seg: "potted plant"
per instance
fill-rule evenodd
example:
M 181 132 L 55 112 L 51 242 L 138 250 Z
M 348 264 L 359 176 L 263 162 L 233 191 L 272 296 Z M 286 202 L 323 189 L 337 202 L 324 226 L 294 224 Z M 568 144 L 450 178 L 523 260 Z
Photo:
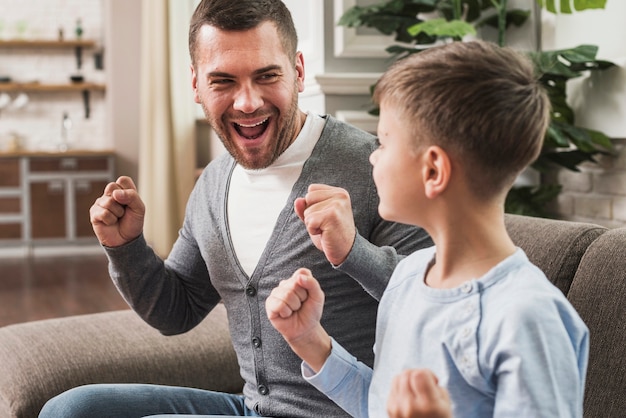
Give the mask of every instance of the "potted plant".
M 395 39 L 399 44 L 388 47 L 387 51 L 393 59 L 401 59 L 437 43 L 459 41 L 468 35 L 476 35 L 479 28 L 491 26 L 497 30 L 497 44 L 504 46 L 507 28 L 524 24 L 532 12 L 528 10 L 510 9 L 507 0 L 390 0 L 372 6 L 354 6 L 344 13 L 337 24 L 350 27 L 371 27 L 386 35 L 395 35 Z M 567 103 L 567 82 L 590 71 L 599 71 L 614 66 L 611 62 L 596 59 L 598 48 L 592 45 L 581 45 L 574 48 L 552 51 L 526 51 L 531 56 L 552 104 L 551 122 L 545 137 L 541 154 L 532 167 L 542 173 L 555 166 L 577 171 L 581 163 L 588 161 L 593 162 L 598 154 L 611 152 L 613 148 L 610 138 L 601 132 L 577 126 L 573 110 Z M 550 216 L 545 207 L 562 190 L 559 184 L 545 184 L 534 186 L 516 186 L 508 193 L 506 205 L 507 212 L 538 216 Z M 574 9 L 578 11 L 593 8 L 604 8 L 607 0 L 574 0 Z M 556 14 L 555 0 L 537 0 L 538 6 Z M 560 0 L 560 13 L 572 13 L 571 0 Z M 371 109 L 371 113 L 376 114 L 378 109 Z

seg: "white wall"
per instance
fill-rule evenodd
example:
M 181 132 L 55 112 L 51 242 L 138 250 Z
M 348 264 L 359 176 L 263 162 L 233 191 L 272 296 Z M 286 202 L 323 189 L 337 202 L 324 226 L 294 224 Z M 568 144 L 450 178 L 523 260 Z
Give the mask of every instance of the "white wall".
M 283 0 L 289 9 L 295 22 L 299 40 L 298 49 L 303 53 L 305 65 L 305 90 L 299 95 L 300 107 L 304 110 L 308 110 L 318 113 L 324 113 L 324 104 L 323 95 L 314 75 L 324 73 L 324 36 L 323 3 L 319 0 L 308 1 L 304 2 L 301 0 Z
M 128 175 L 137 180 L 139 153 L 140 69 L 141 43 L 141 14 L 142 0 L 105 0 L 106 44 L 107 99 L 106 114 L 106 133 L 103 143 L 105 147 L 114 149 L 116 153 L 116 171 L 118 175 Z

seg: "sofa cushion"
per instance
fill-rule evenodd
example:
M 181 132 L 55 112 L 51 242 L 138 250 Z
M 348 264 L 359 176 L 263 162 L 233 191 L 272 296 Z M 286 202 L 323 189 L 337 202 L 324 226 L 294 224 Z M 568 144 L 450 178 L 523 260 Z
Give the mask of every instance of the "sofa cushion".
M 530 261 L 536 265 L 545 273 L 549 280 L 559 288 L 564 294 L 568 294 L 572 279 L 588 246 L 608 229 L 594 224 L 539 218 L 535 218 L 517 215 L 507 214 L 505 220 L 507 229 L 514 243 L 525 251 Z
M 590 245 L 574 278 L 568 297 L 590 330 L 590 351 L 586 385 L 584 412 L 584 417 L 621 417 L 626 415 L 626 228 L 610 230 L 602 235 Z
M 200 325 L 190 332 L 177 336 L 164 336 L 146 324 L 133 312 L 128 310 L 77 316 L 18 324 L 0 328 L 0 417 L 36 417 L 44 403 L 50 398 L 72 387 L 93 383 L 148 383 L 176 385 L 235 392 L 241 391 L 243 384 L 240 378 L 235 354 L 231 344 L 224 307 L 220 304 Z

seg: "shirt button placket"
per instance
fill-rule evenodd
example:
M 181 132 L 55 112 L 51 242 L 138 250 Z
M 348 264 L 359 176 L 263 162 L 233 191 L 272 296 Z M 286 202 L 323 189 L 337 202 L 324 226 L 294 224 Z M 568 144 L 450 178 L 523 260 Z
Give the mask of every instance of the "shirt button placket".
M 469 282 L 467 282 L 463 284 L 461 288 L 462 292 L 467 294 L 471 292 L 472 290 L 472 284 Z

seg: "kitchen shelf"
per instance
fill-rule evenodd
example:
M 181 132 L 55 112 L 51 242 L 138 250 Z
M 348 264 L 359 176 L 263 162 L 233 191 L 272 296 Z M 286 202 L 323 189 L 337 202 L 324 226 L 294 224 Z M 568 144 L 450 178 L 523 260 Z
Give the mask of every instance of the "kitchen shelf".
M 95 48 L 96 42 L 92 40 L 43 40 L 45 39 L 37 40 L 28 40 L 17 39 L 13 40 L 0 40 L 0 48 Z
M 86 48 L 94 48 L 97 43 L 93 40 L 63 40 L 41 39 L 23 40 L 25 39 L 14 39 L 12 40 L 0 40 L 0 48 L 28 49 L 32 48 L 55 49 L 72 48 L 74 49 L 77 63 L 77 67 L 79 70 L 82 66 L 82 51 Z
M 105 91 L 106 87 L 104 84 L 86 82 L 82 82 L 63 84 L 45 84 L 36 82 L 32 83 L 12 83 L 0 83 L 0 92 L 22 92 L 35 93 L 39 92 L 44 93 L 69 92 L 81 92 L 83 97 L 83 101 L 85 116 L 87 120 L 90 116 L 90 91 Z
M 18 83 L 10 81 L 10 77 L 5 77 L 10 82 L 0 82 L 0 93 L 5 92 L 29 92 L 33 93 L 80 92 L 82 93 L 85 114 L 85 118 L 88 119 L 90 115 L 90 93 L 93 91 L 105 91 L 106 88 L 104 84 L 85 82 L 51 83 L 30 82 L 26 83 Z M 27 40 L 23 39 L 14 39 L 12 40 L 0 40 L 0 49 L 74 49 L 76 58 L 77 70 L 80 70 L 82 66 L 82 53 L 83 49 L 96 47 L 96 42 L 93 40 L 84 40 L 80 39 L 70 40 L 36 39 Z
M 17 83 L 12 82 L 8 83 L 0 83 L 0 92 L 61 92 L 92 91 L 105 91 L 106 87 L 104 84 L 84 82 L 61 84 L 53 84 L 33 82 L 34 83 Z

